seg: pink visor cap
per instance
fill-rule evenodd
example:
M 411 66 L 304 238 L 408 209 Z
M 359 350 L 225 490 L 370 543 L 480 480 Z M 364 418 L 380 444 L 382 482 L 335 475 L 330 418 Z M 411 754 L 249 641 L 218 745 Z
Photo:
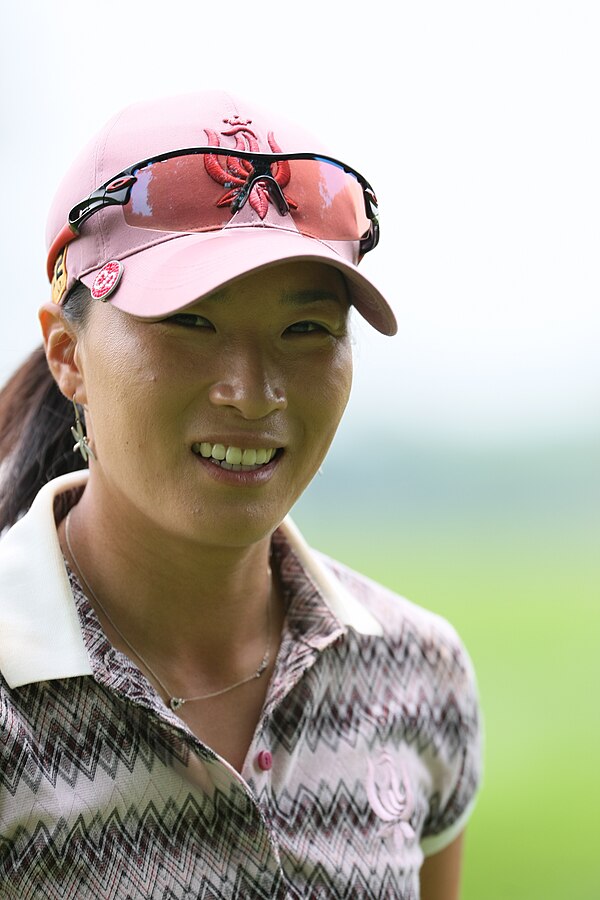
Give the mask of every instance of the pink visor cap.
M 133 104 L 114 117 L 84 148 L 61 183 L 49 213 L 47 228 L 48 268 L 53 300 L 60 304 L 77 281 L 85 283 L 93 297 L 143 319 L 166 316 L 255 271 L 294 261 L 313 261 L 337 268 L 345 279 L 351 303 L 374 328 L 386 335 L 396 334 L 397 322 L 389 305 L 377 288 L 357 270 L 362 245 L 356 232 L 363 225 L 352 212 L 359 202 L 347 203 L 347 190 L 330 190 L 319 173 L 319 160 L 283 162 L 268 169 L 277 183 L 275 193 L 254 182 L 242 207 L 236 210 L 235 199 L 247 179 L 248 167 L 243 154 L 326 154 L 315 138 L 280 116 L 269 113 L 245 101 L 220 92 L 204 92 Z M 68 225 L 70 211 L 108 182 L 104 195 L 129 183 L 115 177 L 136 163 L 165 155 L 169 158 L 136 171 L 128 202 L 102 206 L 74 229 Z M 215 153 L 172 157 L 173 151 L 199 147 L 217 148 Z M 342 170 L 327 164 L 328 181 L 348 177 Z M 276 206 L 279 194 L 285 199 L 286 212 Z M 353 192 L 363 189 L 351 179 Z M 228 149 L 242 157 L 225 155 Z

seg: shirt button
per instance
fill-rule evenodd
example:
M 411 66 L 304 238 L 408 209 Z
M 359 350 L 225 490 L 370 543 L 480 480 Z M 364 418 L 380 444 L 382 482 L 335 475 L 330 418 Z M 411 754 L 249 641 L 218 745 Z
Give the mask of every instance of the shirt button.
M 258 753 L 256 760 L 259 767 L 262 771 L 269 771 L 272 767 L 272 755 L 268 750 L 263 750 Z

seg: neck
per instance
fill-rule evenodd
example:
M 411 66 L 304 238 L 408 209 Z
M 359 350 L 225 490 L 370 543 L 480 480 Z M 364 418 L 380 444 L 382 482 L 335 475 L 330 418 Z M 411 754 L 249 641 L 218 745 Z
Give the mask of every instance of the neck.
M 183 669 L 195 666 L 200 658 L 217 683 L 222 674 L 226 679 L 239 672 L 253 671 L 264 652 L 267 610 L 274 590 L 269 566 L 270 536 L 246 547 L 208 547 L 157 531 L 151 523 L 129 516 L 104 514 L 97 504 L 91 504 L 87 488 L 81 500 L 70 514 L 70 538 L 77 569 L 101 607 L 95 610 L 102 619 L 105 611 L 120 631 L 143 656 L 160 664 L 167 658 L 173 659 L 173 649 L 177 648 L 176 665 Z M 273 620 L 280 625 L 280 604 L 274 603 Z

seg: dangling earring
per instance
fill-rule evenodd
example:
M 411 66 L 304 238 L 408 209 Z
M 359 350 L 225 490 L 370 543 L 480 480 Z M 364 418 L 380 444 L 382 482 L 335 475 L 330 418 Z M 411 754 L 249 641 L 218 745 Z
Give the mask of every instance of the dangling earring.
M 87 436 L 84 431 L 83 426 L 75 399 L 74 395 L 71 403 L 73 403 L 75 418 L 75 426 L 71 428 L 72 435 L 76 442 L 73 448 L 74 452 L 80 452 L 85 462 L 87 462 L 89 457 L 96 459 L 94 452 L 88 442 Z

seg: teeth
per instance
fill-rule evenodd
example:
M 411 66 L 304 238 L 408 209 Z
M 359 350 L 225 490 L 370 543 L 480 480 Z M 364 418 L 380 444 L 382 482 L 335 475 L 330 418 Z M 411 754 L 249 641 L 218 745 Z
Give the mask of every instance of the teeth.
M 271 461 L 277 452 L 277 448 L 246 449 L 230 446 L 226 447 L 222 444 L 212 444 L 208 442 L 195 442 L 192 446 L 193 452 L 220 465 L 224 468 L 235 471 L 250 471 Z
M 241 462 L 243 453 L 241 449 L 236 447 L 228 447 L 226 453 L 225 459 L 227 463 L 234 465 L 239 465 Z

